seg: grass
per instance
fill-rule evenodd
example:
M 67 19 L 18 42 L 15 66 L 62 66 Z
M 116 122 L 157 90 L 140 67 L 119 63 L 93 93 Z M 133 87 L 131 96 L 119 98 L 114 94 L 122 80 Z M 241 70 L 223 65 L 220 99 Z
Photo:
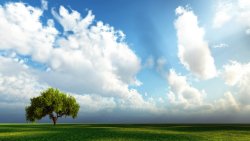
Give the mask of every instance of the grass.
M 240 125 L 232 124 L 234 125 L 210 124 L 208 125 L 206 124 L 195 125 L 189 124 L 134 124 L 136 125 L 130 124 L 59 124 L 54 127 L 53 125 L 49 124 L 0 124 L 0 141 L 85 141 L 83 140 L 92 141 L 137 141 L 141 140 L 148 141 L 210 141 L 246 141 L 250 140 L 250 125 Z

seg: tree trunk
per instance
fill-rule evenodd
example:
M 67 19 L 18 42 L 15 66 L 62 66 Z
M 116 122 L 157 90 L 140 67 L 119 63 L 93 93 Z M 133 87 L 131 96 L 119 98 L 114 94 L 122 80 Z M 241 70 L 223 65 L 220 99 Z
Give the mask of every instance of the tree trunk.
M 52 121 L 53 121 L 55 127 L 57 121 L 57 117 L 52 117 Z

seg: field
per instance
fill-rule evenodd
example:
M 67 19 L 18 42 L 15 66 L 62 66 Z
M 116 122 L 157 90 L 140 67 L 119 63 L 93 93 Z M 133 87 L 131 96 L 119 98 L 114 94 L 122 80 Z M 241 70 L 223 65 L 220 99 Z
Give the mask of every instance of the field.
M 0 141 L 65 141 L 80 141 L 84 140 L 91 141 L 108 141 L 112 140 L 117 141 L 138 141 L 140 140 L 149 141 L 188 141 L 250 141 L 250 125 L 235 125 L 237 124 L 230 125 L 202 124 L 198 125 L 188 124 L 126 124 L 59 124 L 55 126 L 48 124 L 0 124 Z

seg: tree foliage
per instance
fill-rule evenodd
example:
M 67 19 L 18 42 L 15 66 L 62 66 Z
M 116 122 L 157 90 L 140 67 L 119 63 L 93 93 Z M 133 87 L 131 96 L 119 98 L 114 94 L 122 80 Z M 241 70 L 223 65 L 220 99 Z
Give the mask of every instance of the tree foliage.
M 73 96 L 71 96 L 59 91 L 58 89 L 50 88 L 48 88 L 48 89 L 42 92 L 41 91 L 41 95 L 37 97 L 31 98 L 31 105 L 27 107 L 26 108 L 26 120 L 29 121 L 34 122 L 37 120 L 39 120 L 48 115 L 51 118 L 55 125 L 58 118 L 64 116 L 71 116 L 72 118 L 76 118 L 80 107 Z

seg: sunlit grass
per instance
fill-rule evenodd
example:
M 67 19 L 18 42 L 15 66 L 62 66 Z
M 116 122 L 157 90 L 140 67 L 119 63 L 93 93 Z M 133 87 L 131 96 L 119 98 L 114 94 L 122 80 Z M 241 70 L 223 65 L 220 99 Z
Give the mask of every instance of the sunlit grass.
M 31 131 L 31 129 L 27 131 L 20 131 L 10 132 L 6 132 L 0 133 L 0 137 L 16 137 L 20 136 L 18 137 L 23 136 L 21 137 L 29 136 L 33 136 L 49 134 L 54 133 L 50 131 L 51 132 L 47 131 L 32 131 L 33 129 Z
M 141 140 L 150 141 L 155 140 L 163 141 L 167 140 L 174 141 L 246 141 L 250 140 L 250 125 L 184 125 L 163 125 L 159 124 L 153 125 L 148 124 L 142 125 L 135 125 L 101 124 L 61 124 L 54 126 L 50 124 L 0 124 L 0 141 L 65 141 L 79 141 L 83 140 L 94 141 L 137 141 Z

